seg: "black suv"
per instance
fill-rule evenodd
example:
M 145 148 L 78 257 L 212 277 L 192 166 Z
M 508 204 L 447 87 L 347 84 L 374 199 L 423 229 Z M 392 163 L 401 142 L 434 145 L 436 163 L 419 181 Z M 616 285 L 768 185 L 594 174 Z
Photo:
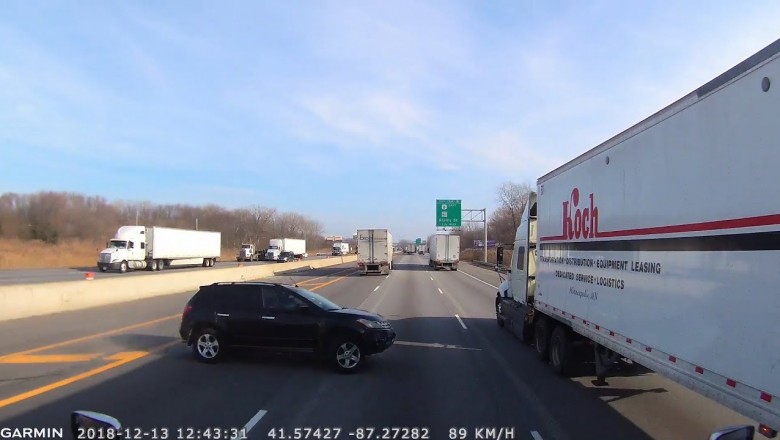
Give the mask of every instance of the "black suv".
M 277 260 L 278 264 L 280 262 L 290 262 L 295 260 L 295 255 L 293 252 L 289 251 L 283 251 L 285 252 L 281 252 Z
M 350 373 L 356 370 L 365 356 L 382 352 L 393 344 L 396 334 L 390 325 L 382 316 L 361 310 L 344 308 L 315 293 L 299 287 L 285 284 L 258 282 L 237 282 L 233 283 L 216 283 L 201 287 L 185 306 L 179 332 L 183 340 L 191 347 L 197 360 L 211 363 L 222 357 L 227 346 L 240 346 L 261 347 L 284 350 L 304 350 L 316 352 L 339 372 Z

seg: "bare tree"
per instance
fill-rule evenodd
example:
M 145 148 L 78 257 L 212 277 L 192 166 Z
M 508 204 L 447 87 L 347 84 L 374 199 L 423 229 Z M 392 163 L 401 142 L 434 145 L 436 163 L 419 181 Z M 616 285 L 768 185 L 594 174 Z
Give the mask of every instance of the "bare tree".
M 271 238 L 282 237 L 305 238 L 310 249 L 319 249 L 327 247 L 328 243 L 322 235 L 323 228 L 321 223 L 302 214 L 290 212 L 280 213 L 272 208 L 254 205 L 241 209 L 229 210 L 216 205 L 196 206 L 179 204 L 173 205 L 159 205 L 148 202 L 119 201 L 109 202 L 100 197 L 61 192 L 41 192 L 33 194 L 22 194 L 8 193 L 0 195 L 0 236 L 5 238 L 36 239 L 54 243 L 61 239 L 75 239 L 102 242 L 114 234 L 120 225 L 152 225 L 191 229 L 198 225 L 198 229 L 222 232 L 223 248 L 236 248 L 245 240 L 261 246 Z
M 516 230 L 519 224 L 523 209 L 528 201 L 530 193 L 532 189 L 531 185 L 527 183 L 518 184 L 510 181 L 506 181 L 499 186 L 496 191 L 497 200 L 500 204 L 500 208 L 506 211 L 502 215 L 508 214 L 512 230 Z
M 501 207 L 492 213 L 488 222 L 488 227 L 489 237 L 501 243 L 513 243 L 516 229 L 512 220 L 512 214 L 511 210 L 505 207 Z

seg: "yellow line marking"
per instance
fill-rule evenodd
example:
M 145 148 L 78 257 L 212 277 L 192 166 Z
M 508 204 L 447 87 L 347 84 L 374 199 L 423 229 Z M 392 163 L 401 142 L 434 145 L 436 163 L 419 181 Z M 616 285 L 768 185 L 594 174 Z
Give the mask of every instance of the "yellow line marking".
M 148 351 L 142 351 L 122 352 L 109 356 L 103 359 L 114 361 L 110 363 L 84 372 L 47 385 L 0 400 L 0 408 L 14 404 L 45 393 L 97 375 L 147 356 L 153 352 L 159 351 L 179 343 L 179 341 L 172 341 L 167 343 L 154 347 Z
M 80 362 L 86 362 L 100 357 L 102 353 L 92 353 L 90 354 L 49 354 L 45 355 L 25 354 L 19 354 L 4 356 L 0 361 L 3 364 L 21 364 L 44 363 L 57 363 Z
M 168 316 L 127 326 L 115 329 L 89 335 L 73 339 L 47 345 L 27 350 L 0 356 L 0 362 L 2 362 L 5 358 L 23 354 L 28 354 L 68 345 L 104 336 L 106 336 L 151 325 L 180 317 L 182 314 L 176 314 Z
M 353 270 L 355 269 L 351 267 L 340 271 L 335 272 L 331 274 L 318 277 L 301 281 L 301 282 L 297 283 L 299 286 L 305 284 L 306 284 L 319 279 L 324 278 L 348 271 Z
M 324 283 L 318 285 L 314 287 L 308 288 L 308 290 L 313 291 L 339 281 L 347 277 L 349 275 L 345 275 L 345 276 L 340 277 Z

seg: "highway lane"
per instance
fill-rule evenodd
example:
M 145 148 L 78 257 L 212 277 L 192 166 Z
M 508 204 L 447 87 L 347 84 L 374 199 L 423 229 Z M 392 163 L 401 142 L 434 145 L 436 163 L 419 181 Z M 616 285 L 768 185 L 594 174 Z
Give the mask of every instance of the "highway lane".
M 106 278 L 119 276 L 125 277 L 154 274 L 161 272 L 152 272 L 145 270 L 129 271 L 123 274 L 116 271 L 100 272 L 95 265 L 92 267 L 57 268 L 37 269 L 4 269 L 0 270 L 0 286 L 4 285 L 19 284 L 31 284 L 53 282 L 83 280 L 87 272 L 93 273 L 94 279 Z M 206 268 L 195 266 L 184 266 L 167 268 L 161 273 L 171 271 L 183 271 L 208 270 L 214 268 Z M 235 267 L 240 263 L 235 261 L 220 261 L 216 263 L 215 268 L 224 268 Z M 260 262 L 242 262 L 243 265 L 276 264 L 275 262 L 258 261 Z M 310 256 L 305 260 L 312 260 L 326 258 L 330 258 L 327 256 Z
M 514 428 L 514 438 L 543 439 L 592 439 L 705 438 L 710 431 L 743 419 L 652 374 L 610 379 L 609 389 L 589 387 L 588 375 L 572 379 L 561 378 L 535 359 L 531 350 L 496 326 L 492 309 L 497 275 L 481 268 L 461 264 L 460 272 L 429 272 L 422 256 L 397 256 L 395 269 L 390 276 L 357 276 L 353 263 L 337 267 L 296 273 L 275 279 L 286 282 L 293 280 L 343 305 L 377 311 L 391 320 L 398 333 L 398 343 L 388 351 L 370 358 L 361 373 L 349 376 L 338 375 L 304 355 L 282 355 L 249 351 L 239 352 L 219 365 L 202 365 L 175 338 L 179 313 L 192 292 L 89 310 L 1 323 L 0 363 L 0 425 L 17 427 L 66 426 L 68 413 L 76 408 L 103 411 L 118 417 L 126 426 L 169 427 L 173 439 L 178 428 L 215 426 L 241 427 L 258 414 L 263 415 L 250 431 L 250 439 L 266 438 L 273 428 L 342 427 L 341 438 L 350 438 L 346 431 L 387 426 L 428 428 L 431 438 L 449 438 L 448 429 L 462 426 L 473 439 L 479 427 Z M 32 359 L 7 354 L 101 332 L 95 337 L 26 354 L 40 356 Z M 19 394 L 102 369 L 98 372 L 23 400 Z

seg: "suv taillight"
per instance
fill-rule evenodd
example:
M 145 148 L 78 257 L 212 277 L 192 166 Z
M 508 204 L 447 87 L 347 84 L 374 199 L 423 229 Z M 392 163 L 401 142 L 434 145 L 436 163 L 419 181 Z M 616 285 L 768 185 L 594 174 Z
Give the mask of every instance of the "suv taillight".
M 188 304 L 187 304 L 184 309 L 182 313 L 182 320 L 184 320 L 188 314 L 192 309 L 192 305 Z

